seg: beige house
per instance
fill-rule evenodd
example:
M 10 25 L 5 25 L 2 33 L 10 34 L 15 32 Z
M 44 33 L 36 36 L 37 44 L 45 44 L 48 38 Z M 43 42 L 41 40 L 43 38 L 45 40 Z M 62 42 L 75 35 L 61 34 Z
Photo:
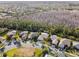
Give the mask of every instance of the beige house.
M 28 36 L 29 39 L 31 39 L 35 37 L 38 37 L 39 34 L 36 32 L 31 32 Z
M 20 36 L 22 40 L 25 40 L 28 36 L 28 31 L 24 31 L 20 33 Z
M 69 47 L 71 46 L 71 40 L 69 39 L 64 38 L 60 40 L 59 47 L 62 48 L 66 46 Z
M 48 38 L 49 34 L 47 33 L 41 33 L 41 35 L 39 36 L 37 40 L 43 40 Z

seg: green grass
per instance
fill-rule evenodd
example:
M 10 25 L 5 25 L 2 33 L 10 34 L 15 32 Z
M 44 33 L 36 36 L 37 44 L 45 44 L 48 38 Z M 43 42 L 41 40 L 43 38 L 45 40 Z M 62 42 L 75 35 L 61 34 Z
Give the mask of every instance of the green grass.
M 38 48 L 36 48 L 35 51 L 35 57 L 41 57 L 42 55 L 42 50 Z
M 17 30 L 23 30 L 21 31 L 26 30 L 32 32 L 32 31 L 35 32 L 48 32 L 50 34 L 54 34 L 60 36 L 58 37 L 68 38 L 73 40 L 77 40 L 78 42 L 79 38 L 78 40 L 79 36 L 79 28 L 77 27 L 74 28 L 74 27 L 65 26 L 64 24 L 58 24 L 50 25 L 47 23 L 35 21 L 29 20 L 25 20 L 27 19 L 22 20 L 21 19 L 19 20 L 18 20 L 14 19 L 16 20 L 11 20 L 7 19 L 7 21 L 5 18 L 4 20 L 0 20 L 0 26 L 1 28 L 5 28 Z
M 6 53 L 7 57 L 13 57 L 16 52 L 17 48 L 14 48 L 4 53 L 5 55 Z

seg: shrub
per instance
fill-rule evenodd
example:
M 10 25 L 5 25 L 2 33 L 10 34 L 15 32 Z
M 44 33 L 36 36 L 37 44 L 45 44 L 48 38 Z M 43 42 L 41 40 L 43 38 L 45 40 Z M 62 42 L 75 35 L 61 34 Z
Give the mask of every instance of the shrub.
M 68 36 L 69 39 L 75 40 L 77 39 L 73 36 Z
M 79 28 L 76 28 L 74 31 L 73 35 L 78 38 L 79 38 Z
M 41 57 L 42 55 L 42 50 L 38 48 L 36 48 L 35 51 L 35 57 Z
M 79 38 L 79 28 L 75 28 L 77 27 L 73 28 L 75 27 L 66 26 L 65 24 L 55 24 L 51 25 L 45 22 L 43 22 L 39 21 L 41 22 L 37 21 L 30 20 L 22 19 L 24 20 L 20 19 L 19 20 L 15 19 L 12 20 L 8 19 L 6 20 L 5 18 L 4 20 L 0 20 L 0 26 L 1 28 L 5 28 L 17 30 L 26 30 L 32 32 L 46 32 L 50 34 L 51 35 L 52 34 L 57 35 L 61 37 L 69 38 L 69 36 L 73 36 L 77 38 Z M 70 38 L 73 39 L 75 38 Z

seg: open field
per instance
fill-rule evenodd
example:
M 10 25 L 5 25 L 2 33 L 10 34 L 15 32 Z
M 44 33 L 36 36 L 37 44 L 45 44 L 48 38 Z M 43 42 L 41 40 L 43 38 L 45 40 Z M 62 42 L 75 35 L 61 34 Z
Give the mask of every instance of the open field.
M 16 1 L 12 2 L 0 2 L 0 36 L 5 38 L 7 42 L 8 41 L 10 44 L 10 41 L 13 42 L 13 38 L 7 38 L 7 33 L 14 30 L 17 32 L 16 35 L 12 35 L 15 37 L 19 37 L 14 39 L 16 39 L 20 38 L 22 40 L 22 38 L 20 36 L 20 32 L 24 31 L 28 31 L 29 32 L 28 34 L 29 36 L 29 33 L 34 32 L 38 32 L 40 37 L 41 33 L 47 33 L 49 35 L 46 41 L 44 39 L 44 42 L 42 44 L 45 42 L 46 42 L 47 46 L 44 47 L 48 53 L 46 54 L 56 57 L 60 57 L 60 55 L 63 57 L 75 56 L 79 56 L 79 51 L 72 46 L 67 49 L 63 52 L 64 51 L 59 51 L 60 48 L 58 47 L 59 43 L 60 42 L 65 38 L 72 41 L 73 43 L 72 45 L 78 44 L 78 49 L 79 47 L 79 2 L 72 2 L 74 1 L 70 2 L 53 2 L 55 1 L 51 2 L 47 1 L 48 2 L 43 1 L 43 2 L 17 2 L 19 1 L 15 2 Z M 60 38 L 62 38 L 60 39 L 62 40 L 58 39 L 58 42 L 56 46 L 57 46 L 56 49 L 51 49 L 51 45 L 53 45 L 49 37 L 52 35 L 55 35 Z M 43 49 L 44 48 L 39 49 L 37 48 L 38 49 L 33 49 L 32 53 L 33 52 L 37 54 L 33 55 L 32 56 L 42 57 L 44 53 L 45 50 L 40 50 Z M 23 51 L 24 50 L 26 49 L 24 47 L 20 55 L 15 54 L 15 55 L 9 55 L 11 54 L 8 54 L 12 52 L 7 52 L 7 56 L 8 55 L 13 57 L 14 56 L 16 57 L 17 56 L 22 56 L 27 57 L 26 55 L 30 55 L 29 56 L 33 53 L 29 54 L 24 53 L 25 55 L 22 55 Z M 39 42 L 41 45 L 40 41 L 36 39 L 37 38 L 32 38 L 32 40 L 31 39 L 29 40 L 33 42 L 32 43 L 32 45 L 35 45 L 35 46 L 32 47 L 36 47 L 36 46 L 36 42 L 37 44 Z M 30 42 L 26 39 L 30 39 L 28 38 L 26 38 L 23 43 L 21 42 L 20 41 L 20 40 L 18 41 L 23 44 L 20 45 L 27 46 L 25 45 L 28 43 L 26 42 Z M 9 50 L 12 51 L 14 54 L 13 50 L 14 51 L 18 49 L 19 50 L 22 49 L 22 46 L 20 48 L 20 49 L 17 48 L 17 49 Z M 6 53 L 2 52 L 2 55 L 5 56 L 5 54 Z M 13 44 L 12 48 L 17 46 Z M 30 50 L 30 48 L 29 50 L 28 47 L 26 52 Z M 25 34 L 23 38 L 27 37 Z M 1 46 L 2 44 L 2 40 L 0 44 Z M 6 49 L 4 51 L 8 49 L 6 47 Z M 39 41 L 37 42 L 36 41 L 36 40 Z M 4 46 L 7 47 L 9 46 Z M 50 50 L 52 51 L 47 51 Z M 59 53 L 58 55 L 56 54 Z M 25 41 L 26 43 L 24 43 Z M 5 45 L 4 43 L 3 45 Z M 10 39 L 12 40 L 9 40 Z M 40 54 L 39 52 L 40 51 Z

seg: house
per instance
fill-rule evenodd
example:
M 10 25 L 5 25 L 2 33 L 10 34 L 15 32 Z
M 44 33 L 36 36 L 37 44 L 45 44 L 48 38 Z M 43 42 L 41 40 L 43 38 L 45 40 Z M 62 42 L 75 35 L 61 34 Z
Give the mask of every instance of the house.
M 41 33 L 41 35 L 39 36 L 37 40 L 43 40 L 48 38 L 49 34 L 47 33 Z
M 57 38 L 57 36 L 55 35 L 51 35 L 50 38 L 52 40 L 56 40 Z
M 36 32 L 32 32 L 28 35 L 28 39 L 30 39 L 37 38 L 39 34 Z
M 71 40 L 69 39 L 64 38 L 60 40 L 59 47 L 63 49 L 66 47 L 70 47 L 71 45 Z
M 12 36 L 16 35 L 16 32 L 18 31 L 14 30 L 12 31 L 7 33 L 7 36 L 11 38 L 12 38 Z
M 20 33 L 20 37 L 24 42 L 28 37 L 28 31 L 24 31 Z

